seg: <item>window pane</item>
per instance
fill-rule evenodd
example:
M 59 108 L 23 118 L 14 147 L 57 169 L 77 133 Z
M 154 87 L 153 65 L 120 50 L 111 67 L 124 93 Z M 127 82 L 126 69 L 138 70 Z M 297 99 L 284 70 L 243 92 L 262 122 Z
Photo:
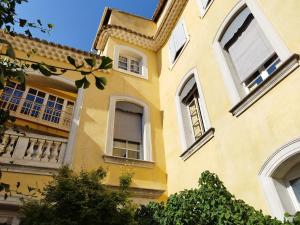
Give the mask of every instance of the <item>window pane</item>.
M 135 159 L 139 159 L 140 157 L 139 156 L 139 152 L 128 150 L 128 158 Z
M 120 140 L 115 139 L 114 142 L 114 147 L 119 148 L 124 148 L 125 150 L 126 146 L 126 141 Z
M 295 179 L 291 181 L 290 182 L 291 185 L 297 199 L 298 203 L 300 203 L 300 178 L 296 178 L 298 179 Z
M 122 157 L 126 158 L 126 151 L 127 150 L 123 149 L 114 148 L 113 151 L 113 156 Z
M 138 74 L 140 73 L 140 62 L 135 60 L 131 60 L 130 71 Z
M 128 59 L 126 57 L 120 56 L 119 55 L 119 60 L 118 67 L 122 69 L 127 70 L 128 66 Z

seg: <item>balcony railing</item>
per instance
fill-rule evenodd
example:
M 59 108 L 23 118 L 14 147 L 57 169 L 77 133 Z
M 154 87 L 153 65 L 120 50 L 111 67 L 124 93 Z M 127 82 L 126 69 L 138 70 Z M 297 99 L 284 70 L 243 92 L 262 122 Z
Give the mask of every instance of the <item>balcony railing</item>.
M 3 93 L 0 100 L 0 108 L 5 110 L 9 110 L 11 116 L 36 123 L 42 124 L 48 126 L 57 128 L 62 130 L 69 131 L 71 123 L 72 115 L 72 107 L 64 111 L 63 110 L 54 108 L 47 105 L 36 102 L 23 98 L 16 96 L 7 95 Z
M 29 133 L 30 134 L 22 134 L 11 131 L 6 131 L 4 135 L 0 140 L 0 163 L 34 167 L 52 168 L 53 169 L 59 168 L 62 164 L 64 159 L 67 142 L 67 139 L 60 138 Z

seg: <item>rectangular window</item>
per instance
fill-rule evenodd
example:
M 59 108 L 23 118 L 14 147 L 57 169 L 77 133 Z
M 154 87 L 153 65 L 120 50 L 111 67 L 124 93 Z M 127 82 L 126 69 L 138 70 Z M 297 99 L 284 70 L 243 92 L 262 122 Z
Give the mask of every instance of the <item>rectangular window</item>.
M 170 60 L 172 64 L 174 63 L 180 54 L 183 49 L 185 44 L 186 44 L 188 39 L 187 36 L 183 21 L 180 21 L 176 26 L 173 31 L 169 40 L 169 48 Z
M 123 70 L 129 71 L 137 74 L 141 74 L 140 66 L 141 62 L 137 59 L 130 56 L 119 56 L 119 62 L 118 67 Z
M 199 96 L 196 87 L 194 87 L 185 103 L 187 105 L 191 123 L 192 128 L 195 140 L 198 140 L 204 133 L 205 132 L 204 128 L 204 124 L 202 118 L 198 100 Z
M 46 106 L 44 112 L 43 116 L 43 120 L 44 120 L 55 123 L 59 123 L 62 112 L 64 101 L 64 99 L 51 95 L 49 95 Z
M 142 145 L 142 124 L 143 108 L 135 104 L 127 102 L 117 102 L 115 112 L 114 131 L 113 152 L 113 156 L 128 158 L 135 159 L 141 159 L 142 157 L 141 153 Z
M 227 28 L 220 41 L 221 45 L 226 52 L 228 57 L 227 60 L 234 68 L 238 79 L 241 85 L 244 86 L 247 92 L 251 91 L 269 76 L 273 74 L 280 63 L 280 60 L 251 12 L 247 6 L 235 18 Z
M 19 104 L 22 98 L 24 91 L 23 87 L 21 85 L 14 82 L 8 81 L 1 95 L 0 100 L 0 108 L 5 110 L 16 111 Z
M 29 115 L 32 117 L 38 117 L 42 108 L 44 101 L 46 93 L 41 91 L 35 90 L 37 89 L 30 88 L 28 91 L 26 98 L 24 102 L 21 110 L 21 114 Z

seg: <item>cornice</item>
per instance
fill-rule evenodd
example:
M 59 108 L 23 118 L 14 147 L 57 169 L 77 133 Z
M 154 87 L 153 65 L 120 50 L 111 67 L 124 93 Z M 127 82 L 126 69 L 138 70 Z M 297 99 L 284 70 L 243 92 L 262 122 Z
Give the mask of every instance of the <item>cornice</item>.
M 114 37 L 132 44 L 138 45 L 139 46 L 150 50 L 157 51 L 164 45 L 182 13 L 183 10 L 188 0 L 173 0 L 170 6 L 167 10 L 166 14 L 157 30 L 156 34 L 152 37 L 142 34 L 121 26 L 111 25 L 106 25 L 102 24 L 96 36 L 96 39 L 94 43 L 94 47 L 99 46 L 97 49 L 103 51 L 107 42 L 109 37 Z
M 93 54 L 77 49 L 47 41 L 36 38 L 32 38 L 21 34 L 16 34 L 12 36 L 6 33 L 2 30 L 0 30 L 0 39 L 4 39 L 8 41 L 12 46 L 15 50 L 20 51 L 25 53 L 29 52 L 33 49 L 37 50 L 36 51 L 35 55 L 47 58 L 48 59 L 57 61 L 67 63 L 67 56 L 70 56 L 77 60 L 82 61 L 85 57 L 89 57 L 93 56 Z

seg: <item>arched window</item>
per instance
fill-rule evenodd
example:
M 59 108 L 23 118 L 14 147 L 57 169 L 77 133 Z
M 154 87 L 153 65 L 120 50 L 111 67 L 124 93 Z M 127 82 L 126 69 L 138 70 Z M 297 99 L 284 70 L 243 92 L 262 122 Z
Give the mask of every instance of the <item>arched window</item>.
M 247 96 L 247 100 L 231 111 L 234 115 L 239 114 L 252 104 L 265 93 L 273 87 L 282 79 L 290 73 L 290 69 L 282 69 L 283 65 L 287 68 L 294 67 L 297 63 L 270 23 L 266 18 L 256 2 L 256 0 L 241 0 L 234 8 L 225 19 L 218 31 L 214 43 L 214 47 L 222 74 L 232 100 L 235 105 Z
M 110 156 L 119 158 L 150 161 L 152 160 L 151 147 L 150 120 L 148 106 L 144 103 L 140 101 L 130 97 L 122 96 L 112 96 L 110 102 L 110 110 L 108 130 L 107 149 L 106 153 Z
M 272 155 L 268 158 L 266 162 L 263 166 L 259 174 L 260 180 L 268 202 L 272 215 L 282 220 L 285 212 L 292 214 L 300 210 L 300 139 L 296 139 L 285 145 L 279 149 Z
M 141 52 L 127 46 L 116 45 L 115 47 L 114 58 L 114 63 L 113 68 L 118 71 L 132 75 L 140 77 L 146 79 L 148 79 L 148 66 L 147 57 Z
M 213 137 L 214 131 L 211 127 L 204 99 L 204 96 L 201 89 L 200 83 L 197 77 L 197 70 L 193 70 L 185 76 L 181 82 L 177 91 L 176 98 L 177 111 L 178 119 L 180 127 L 181 138 L 184 151 L 181 156 L 184 160 L 189 157 L 209 140 Z

